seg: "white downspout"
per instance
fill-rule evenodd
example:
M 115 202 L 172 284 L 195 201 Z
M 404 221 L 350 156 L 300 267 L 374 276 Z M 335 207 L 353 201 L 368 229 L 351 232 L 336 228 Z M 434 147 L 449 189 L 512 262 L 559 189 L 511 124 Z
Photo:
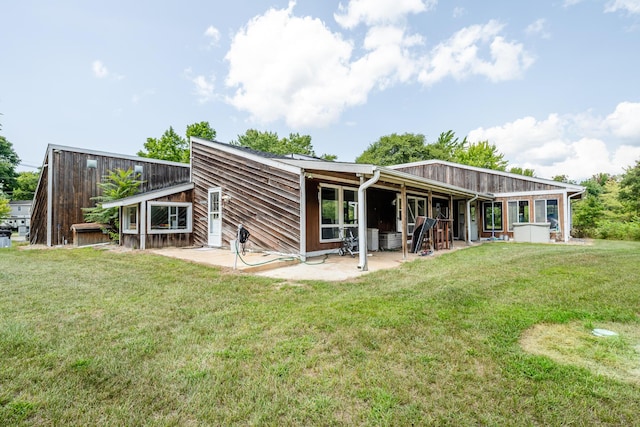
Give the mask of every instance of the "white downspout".
M 477 193 L 473 198 L 467 201 L 466 208 L 466 226 L 467 230 L 466 237 L 466 241 L 467 245 L 471 245 L 471 238 L 470 240 L 471 234 L 471 211 L 470 206 L 471 208 L 471 203 L 478 199 L 479 195 Z
M 570 196 L 568 195 L 566 196 L 565 217 L 565 230 L 564 243 L 568 243 L 570 236 L 570 225 L 571 209 L 570 200 L 572 197 L 579 196 L 585 193 L 586 189 L 581 191 Z
M 366 198 L 366 189 L 376 183 L 380 177 L 380 169 L 375 169 L 373 177 L 360 185 L 358 189 L 358 237 L 359 263 L 358 268 L 362 271 L 368 271 L 367 260 L 367 235 Z

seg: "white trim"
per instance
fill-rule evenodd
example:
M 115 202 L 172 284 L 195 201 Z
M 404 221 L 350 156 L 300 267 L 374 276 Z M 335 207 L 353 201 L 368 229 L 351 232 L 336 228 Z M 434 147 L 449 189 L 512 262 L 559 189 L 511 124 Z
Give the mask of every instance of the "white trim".
M 354 192 L 357 199 L 356 203 L 360 204 L 359 196 L 357 187 L 350 187 L 332 184 L 320 183 L 319 188 L 318 201 L 319 199 L 319 238 L 320 243 L 325 243 L 338 242 L 342 241 L 342 237 L 330 239 L 323 239 L 323 229 L 328 229 L 337 228 L 341 232 L 346 228 L 358 228 L 360 223 L 359 215 L 355 224 L 344 224 L 344 212 L 343 208 L 344 200 L 344 191 L 347 190 Z M 322 188 L 332 188 L 338 190 L 338 198 L 337 202 L 338 206 L 338 224 L 322 224 Z M 359 212 L 357 207 L 355 212 Z
M 140 204 L 130 204 L 132 205 L 122 206 L 121 209 L 121 217 L 120 221 L 121 227 L 120 227 L 122 234 L 138 234 L 140 231 Z M 128 220 L 124 221 L 126 217 L 127 219 L 126 210 L 132 208 L 136 208 L 136 229 L 125 228 L 125 223 L 128 224 Z
M 481 206 L 482 212 L 482 232 L 495 234 L 495 232 L 508 232 L 508 230 L 505 230 L 504 223 L 504 201 L 497 201 L 493 200 L 491 201 L 483 201 Z M 492 210 L 496 208 L 496 204 L 501 204 L 501 216 L 500 220 L 502 225 L 501 229 L 495 229 L 495 217 L 493 217 L 493 221 L 492 223 L 493 229 L 485 229 L 485 223 L 486 219 L 485 214 L 486 212 L 484 208 L 487 203 L 491 203 Z
M 306 181 L 305 177 L 304 170 L 302 170 L 300 176 L 299 183 L 300 181 L 300 210 L 299 229 L 300 235 L 299 242 L 300 244 L 299 251 L 302 262 L 305 260 L 306 244 Z
M 512 226 L 511 230 L 509 227 L 510 217 L 509 203 L 516 203 L 516 216 L 520 215 L 519 214 L 519 203 L 522 202 L 527 202 L 527 206 L 529 211 L 528 215 L 529 219 L 530 220 L 526 222 L 532 222 L 531 219 L 531 207 L 530 200 L 528 199 L 513 199 L 505 201 L 507 202 L 507 227 L 506 231 L 509 232 L 513 232 L 514 230 Z M 519 221 L 512 221 L 511 225 L 519 223 Z
M 52 150 L 59 150 L 68 152 L 72 152 L 108 157 L 117 157 L 117 158 L 157 164 L 161 164 L 185 167 L 189 168 L 190 166 L 188 163 L 176 162 L 145 157 L 107 152 L 95 150 L 73 147 L 53 144 L 49 144 L 49 148 Z
M 167 234 L 192 233 L 192 203 L 186 202 L 164 202 L 150 201 L 146 203 L 148 206 L 147 217 L 148 227 L 147 234 Z M 187 211 L 186 216 L 187 224 L 186 228 L 182 229 L 153 229 L 151 226 L 151 211 L 153 206 L 178 207 L 186 207 Z
M 280 162 L 308 170 L 316 170 L 328 172 L 348 173 L 359 174 L 373 174 L 376 167 L 370 164 L 364 164 L 341 162 L 318 161 L 308 160 L 276 159 Z
M 53 219 L 53 169 L 52 165 L 53 161 L 53 148 L 49 146 L 48 154 L 47 171 L 47 211 L 46 244 L 48 247 L 52 247 Z
M 214 247 L 222 247 L 223 241 L 223 210 L 222 187 L 210 187 L 207 191 L 207 214 L 206 218 L 207 230 L 207 246 Z M 217 211 L 219 215 L 218 219 L 220 227 L 219 241 L 213 242 L 216 244 L 212 244 L 211 237 L 211 215 L 212 211 L 211 206 L 211 196 L 214 192 L 218 194 L 218 211 Z
M 494 194 L 496 198 L 505 197 L 503 198 L 535 196 L 558 195 L 564 195 L 567 191 L 563 189 L 559 189 L 557 190 L 544 190 L 530 191 L 503 193 L 496 193 Z
M 193 189 L 195 185 L 192 181 L 191 183 L 182 184 L 174 186 L 146 192 L 125 198 L 101 204 L 104 208 L 108 208 L 126 206 L 134 204 L 141 203 L 158 198 L 164 197 Z
M 282 161 L 287 159 L 269 158 L 247 152 L 228 144 L 203 139 L 195 137 L 191 137 L 191 143 L 196 142 L 209 147 L 250 160 L 258 162 L 272 167 L 292 173 L 299 174 L 301 173 L 301 168 L 292 166 Z

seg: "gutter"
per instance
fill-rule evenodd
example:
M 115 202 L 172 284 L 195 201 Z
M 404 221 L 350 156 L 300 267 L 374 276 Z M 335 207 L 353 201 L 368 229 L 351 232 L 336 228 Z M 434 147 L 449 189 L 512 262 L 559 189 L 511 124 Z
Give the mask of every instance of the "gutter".
M 567 201 L 565 209 L 565 237 L 564 239 L 565 243 L 568 243 L 570 236 L 570 223 L 572 218 L 571 211 L 571 198 L 576 196 L 580 196 L 584 194 L 587 190 L 585 187 L 584 189 L 576 193 L 571 195 L 567 195 L 566 199 Z
M 376 167 L 372 178 L 361 184 L 358 189 L 358 243 L 359 263 L 358 268 L 362 271 L 368 271 L 367 258 L 367 235 L 366 231 L 367 227 L 366 220 L 366 189 L 376 183 L 380 178 L 380 170 Z

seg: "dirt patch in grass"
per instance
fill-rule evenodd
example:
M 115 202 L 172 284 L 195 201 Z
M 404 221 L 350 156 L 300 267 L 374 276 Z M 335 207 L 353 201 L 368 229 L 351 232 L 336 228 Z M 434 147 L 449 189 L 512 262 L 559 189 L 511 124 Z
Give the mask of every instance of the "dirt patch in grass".
M 546 356 L 559 363 L 572 365 L 585 368 L 597 374 L 603 375 L 622 381 L 640 384 L 640 324 L 610 323 L 601 323 L 595 324 L 580 322 L 574 322 L 566 324 L 538 324 L 524 332 L 520 340 L 520 344 L 525 351 L 533 354 Z M 597 336 L 592 333 L 593 329 L 604 329 L 619 334 L 614 336 Z

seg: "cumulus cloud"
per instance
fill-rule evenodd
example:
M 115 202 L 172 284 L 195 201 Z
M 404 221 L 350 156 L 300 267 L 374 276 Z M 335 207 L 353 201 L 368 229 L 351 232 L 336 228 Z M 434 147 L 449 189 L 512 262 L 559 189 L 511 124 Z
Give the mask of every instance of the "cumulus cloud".
M 204 36 L 210 39 L 209 47 L 214 47 L 218 45 L 220 38 L 220 33 L 218 29 L 213 26 L 209 26 L 204 32 Z
M 499 151 L 503 153 L 511 165 L 534 169 L 538 176 L 549 178 L 558 175 L 565 174 L 574 179 L 581 180 L 600 172 L 616 174 L 622 173 L 624 168 L 634 163 L 640 156 L 640 127 L 637 120 L 640 103 L 621 102 L 613 112 L 605 117 L 598 117 L 589 112 L 572 115 L 550 114 L 546 119 L 538 120 L 532 117 L 526 117 L 496 127 L 475 129 L 469 132 L 468 139 L 472 142 L 487 140 L 496 145 Z M 618 138 L 632 139 L 631 143 Z
M 605 12 L 610 12 L 625 11 L 631 14 L 640 14 L 640 0 L 611 0 L 606 3 L 605 8 Z
M 109 74 L 109 72 L 106 66 L 99 60 L 94 60 L 92 64 L 92 69 L 95 77 L 100 78 L 106 78 Z
M 526 34 L 532 36 L 539 36 L 545 39 L 549 39 L 551 36 L 550 32 L 547 29 L 547 23 L 545 19 L 541 18 L 528 25 L 525 31 Z
M 194 75 L 191 68 L 184 69 L 184 76 L 194 84 L 194 92 L 197 97 L 200 103 L 205 103 L 215 99 L 215 76 L 207 77 L 203 75 Z
M 370 26 L 384 24 L 394 23 L 405 18 L 409 14 L 417 14 L 431 9 L 437 4 L 437 0 L 351 0 L 346 7 L 341 2 L 339 5 L 339 13 L 334 14 L 334 18 L 338 24 L 345 28 L 349 29 L 353 28 L 362 23 Z
M 492 81 L 500 81 L 519 77 L 533 60 L 520 44 L 508 41 L 501 35 L 503 26 L 493 21 L 486 25 L 469 27 L 458 32 L 448 41 L 427 52 L 424 37 L 410 31 L 401 17 L 427 10 L 435 5 L 435 1 L 396 0 L 353 0 L 346 6 L 341 6 L 341 14 L 336 14 L 336 19 L 345 29 L 365 23 L 368 27 L 361 44 L 344 38 L 341 33 L 332 31 L 322 20 L 307 16 L 300 17 L 293 14 L 295 2 L 290 2 L 286 9 L 271 9 L 251 20 L 235 34 L 225 58 L 229 65 L 229 72 L 224 83 L 235 91 L 226 100 L 238 109 L 249 113 L 253 121 L 267 123 L 282 119 L 292 128 L 321 127 L 336 121 L 345 109 L 364 103 L 373 90 L 382 90 L 399 83 L 431 85 L 448 76 L 461 79 L 474 74 L 486 76 Z M 479 52 L 485 46 L 490 58 L 483 58 Z
M 418 77 L 419 81 L 426 85 L 431 85 L 449 76 L 460 81 L 473 75 L 481 75 L 494 82 L 519 78 L 522 74 L 534 61 L 533 57 L 525 50 L 522 44 L 506 41 L 500 34 L 504 26 L 493 20 L 485 25 L 475 25 L 467 27 L 459 31 L 446 41 L 441 43 L 432 50 L 425 68 L 420 73 Z M 483 59 L 479 53 L 482 46 L 489 46 L 491 59 Z

